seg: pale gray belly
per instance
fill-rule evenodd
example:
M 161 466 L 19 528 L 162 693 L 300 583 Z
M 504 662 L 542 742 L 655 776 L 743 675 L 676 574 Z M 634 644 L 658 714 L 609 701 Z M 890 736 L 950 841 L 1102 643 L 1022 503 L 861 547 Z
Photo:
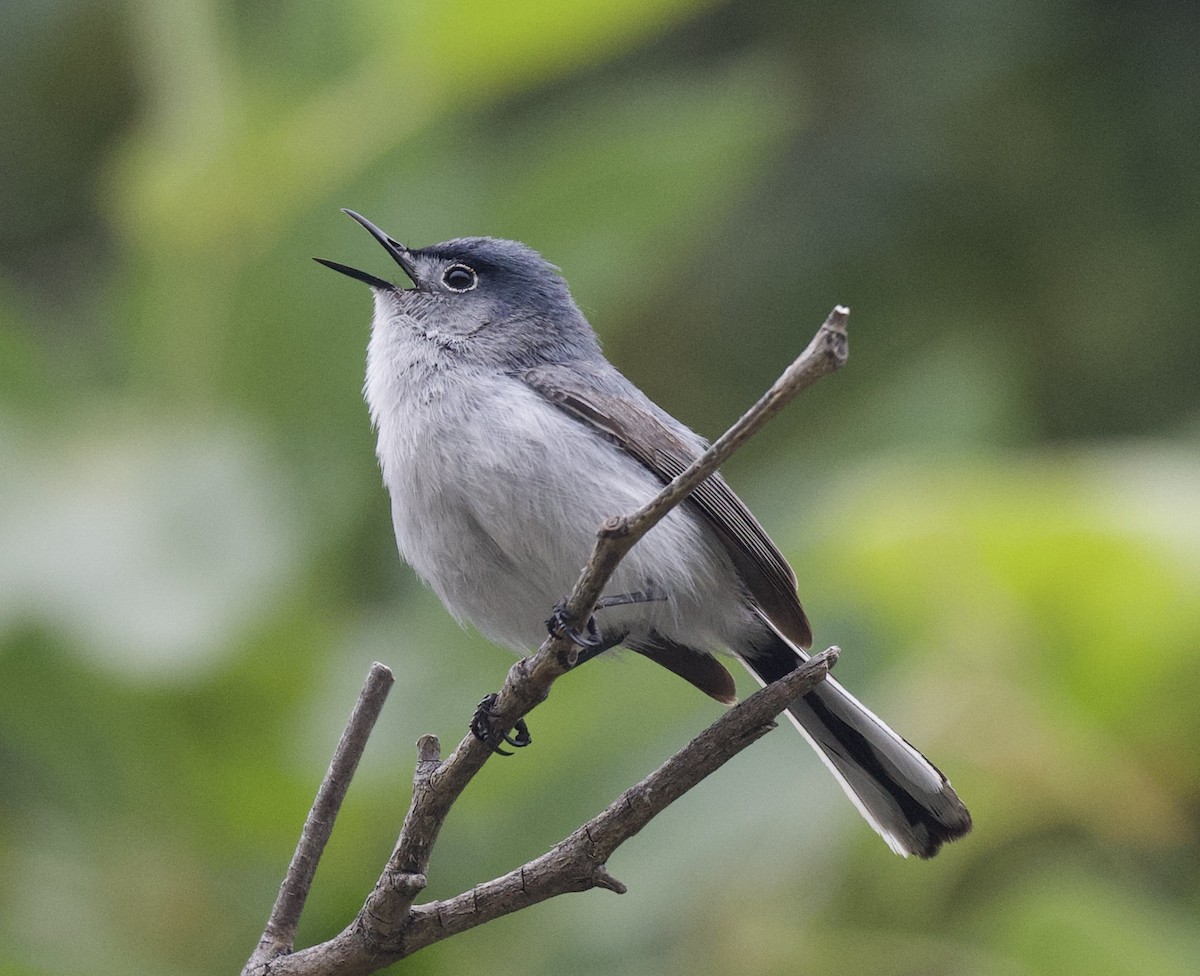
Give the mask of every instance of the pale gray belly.
M 634 511 L 657 491 L 661 483 L 639 463 L 519 383 L 491 398 L 475 396 L 469 409 L 440 410 L 422 432 L 408 431 L 408 449 L 394 449 L 384 472 L 393 501 L 393 520 L 401 553 L 459 620 L 471 623 L 491 640 L 525 651 L 544 640 L 546 618 L 574 584 L 594 544 L 596 530 L 606 517 Z M 678 509 L 630 551 L 606 591 L 619 594 L 654 587 L 669 595 L 667 601 L 602 610 L 601 625 L 641 631 L 651 628 L 693 646 L 714 648 L 735 643 L 755 624 L 744 605 L 729 559 L 698 517 Z

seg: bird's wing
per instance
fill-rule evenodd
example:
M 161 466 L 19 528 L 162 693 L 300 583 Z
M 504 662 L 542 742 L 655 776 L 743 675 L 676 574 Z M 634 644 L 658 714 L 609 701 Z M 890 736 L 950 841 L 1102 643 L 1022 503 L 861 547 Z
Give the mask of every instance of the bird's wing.
M 520 378 L 548 401 L 605 436 L 666 483 L 686 469 L 700 453 L 701 439 L 680 427 L 618 374 L 598 378 L 564 366 L 542 366 L 522 372 Z M 699 511 L 718 536 L 750 594 L 773 624 L 801 649 L 810 647 L 812 639 L 811 629 L 797 595 L 796 580 L 791 568 L 756 519 L 718 473 L 713 475 L 699 485 L 685 502 Z

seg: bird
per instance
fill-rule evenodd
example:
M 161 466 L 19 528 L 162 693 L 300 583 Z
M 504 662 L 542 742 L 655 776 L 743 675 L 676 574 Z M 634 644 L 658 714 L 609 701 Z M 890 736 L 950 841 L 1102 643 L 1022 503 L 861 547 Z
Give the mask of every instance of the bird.
M 559 269 L 524 243 L 489 237 L 461 237 L 422 248 L 408 248 L 360 214 L 346 210 L 384 249 L 410 282 L 406 286 L 324 258 L 318 262 L 371 287 L 373 310 L 364 387 L 399 553 L 460 623 L 472 626 L 492 641 L 522 653 L 542 643 L 548 615 L 574 583 L 604 519 L 638 509 L 706 448 L 705 440 L 657 405 L 609 362 Z M 791 566 L 722 476 L 715 474 L 639 541 L 618 566 L 587 634 L 578 634 L 582 661 L 619 645 L 647 657 L 725 705 L 737 701 L 734 679 L 718 655 L 733 655 L 763 685 L 782 677 L 806 660 L 813 636 Z M 971 815 L 943 773 L 831 677 L 789 705 L 786 713 L 834 776 L 863 818 L 898 855 L 928 858 L 972 828 Z

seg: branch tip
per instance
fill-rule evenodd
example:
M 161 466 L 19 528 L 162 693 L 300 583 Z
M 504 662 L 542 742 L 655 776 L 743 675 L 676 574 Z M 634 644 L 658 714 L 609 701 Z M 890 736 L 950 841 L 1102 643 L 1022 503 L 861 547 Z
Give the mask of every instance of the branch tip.
M 826 672 L 830 671 L 837 663 L 843 650 L 837 645 L 831 645 L 822 652 L 810 660 L 820 661 L 824 663 Z
M 844 345 L 847 335 L 847 323 L 850 311 L 848 307 L 839 304 L 830 312 L 822 326 L 821 332 L 826 333 L 832 332 Z M 845 358 L 845 349 L 839 348 L 837 352 L 839 358 Z
M 389 687 L 394 683 L 394 675 L 390 668 L 381 662 L 376 661 L 372 663 L 368 673 L 367 684 L 372 685 L 385 680 Z
M 427 733 L 421 736 L 417 741 L 418 763 L 440 762 L 441 757 L 440 750 L 440 741 L 436 735 Z
M 627 886 L 611 875 L 607 870 L 605 865 L 601 864 L 596 867 L 593 873 L 593 879 L 594 885 L 612 891 L 617 894 L 624 894 L 628 891 Z

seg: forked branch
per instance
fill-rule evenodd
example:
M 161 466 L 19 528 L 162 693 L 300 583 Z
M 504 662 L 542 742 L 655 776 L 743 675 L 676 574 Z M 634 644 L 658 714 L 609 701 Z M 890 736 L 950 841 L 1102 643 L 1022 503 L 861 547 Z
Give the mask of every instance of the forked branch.
M 390 859 L 358 916 L 342 933 L 327 942 L 293 953 L 295 927 L 345 785 L 328 789 L 335 803 L 322 802 L 339 761 L 336 756 L 312 810 L 262 941 L 243 970 L 243 976 L 277 974 L 349 976 L 374 972 L 436 941 L 558 894 L 601 886 L 621 893 L 625 888 L 607 873 L 605 862 L 614 850 L 668 805 L 773 726 L 772 719 L 792 701 L 822 681 L 838 655 L 832 647 L 729 711 L 655 772 L 550 851 L 513 872 L 445 902 L 417 905 L 432 848 L 454 802 L 491 754 L 491 748 L 472 735 L 466 736 L 443 763 L 435 736 L 421 738 L 412 801 Z M 567 628 L 581 629 L 591 616 L 612 573 L 630 548 L 802 390 L 844 365 L 848 355 L 846 324 L 848 309 L 836 306 L 805 350 L 754 406 L 640 511 L 605 522 L 589 560 L 565 604 Z M 533 656 L 514 663 L 492 708 L 497 731 L 506 731 L 548 696 L 552 683 L 577 663 L 577 646 L 565 636 L 550 636 Z M 364 743 L 375 718 L 362 715 L 366 689 L 342 739 Z M 382 670 L 390 687 L 391 673 L 378 664 L 371 670 L 377 688 Z M 336 775 L 349 783 L 344 760 Z

